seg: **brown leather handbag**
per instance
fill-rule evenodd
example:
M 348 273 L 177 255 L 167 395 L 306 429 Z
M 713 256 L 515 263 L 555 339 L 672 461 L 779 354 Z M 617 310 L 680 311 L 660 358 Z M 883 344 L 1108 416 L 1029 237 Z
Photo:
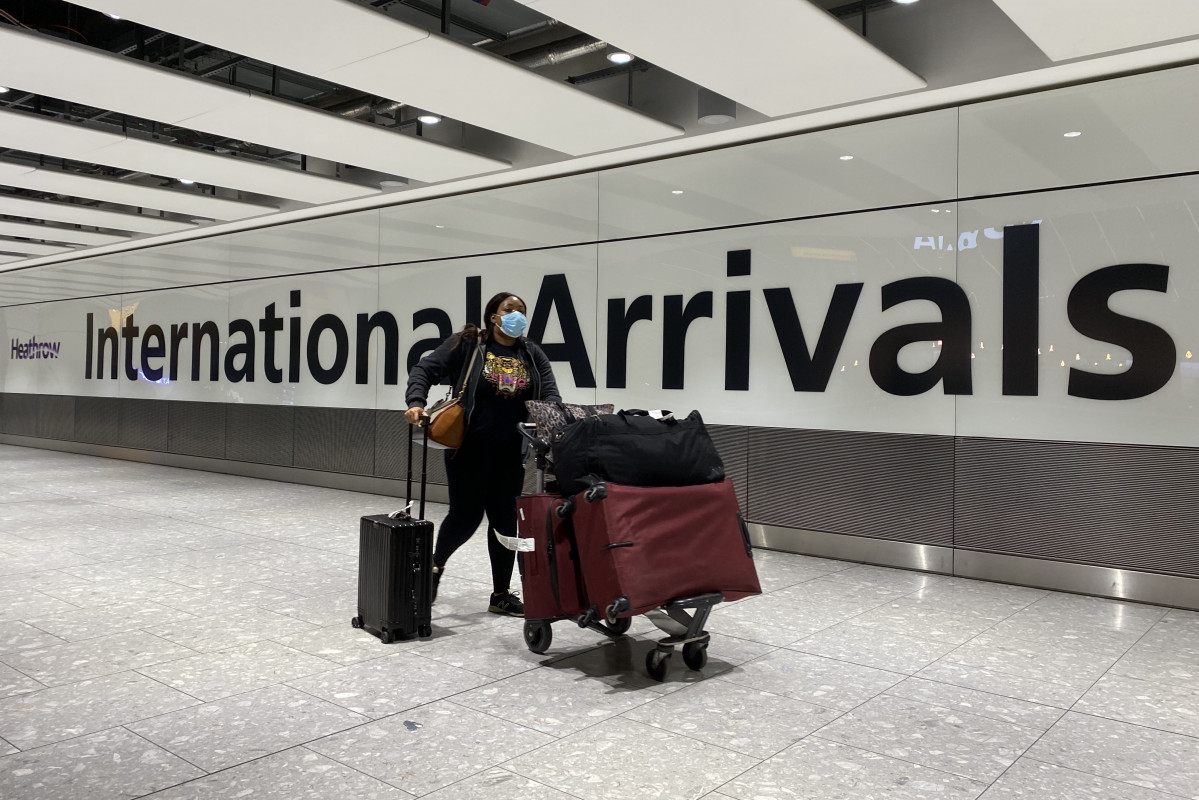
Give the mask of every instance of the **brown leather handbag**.
M 466 411 L 464 400 L 478 352 L 476 344 L 461 388 L 456 396 L 439 401 L 427 410 L 429 430 L 429 439 L 447 448 L 456 449 L 462 445 L 466 429 Z

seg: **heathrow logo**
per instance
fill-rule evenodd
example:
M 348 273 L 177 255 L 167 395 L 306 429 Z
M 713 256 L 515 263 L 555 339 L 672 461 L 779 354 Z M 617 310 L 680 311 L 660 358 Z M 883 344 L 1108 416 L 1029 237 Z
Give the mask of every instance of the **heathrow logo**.
M 40 342 L 34 337 L 26 342 L 21 342 L 17 340 L 11 340 L 11 346 L 10 355 L 13 360 L 46 359 L 58 359 L 62 342 Z

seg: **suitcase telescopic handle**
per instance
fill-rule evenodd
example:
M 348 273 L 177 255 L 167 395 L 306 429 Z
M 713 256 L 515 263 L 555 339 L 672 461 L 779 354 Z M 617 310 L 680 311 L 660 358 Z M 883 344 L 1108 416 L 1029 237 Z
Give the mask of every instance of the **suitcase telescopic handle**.
M 421 427 L 424 432 L 422 448 L 420 488 L 420 502 L 418 519 L 425 519 L 425 514 L 427 482 L 427 464 L 429 433 L 429 427 L 427 423 L 427 417 L 422 417 L 419 424 L 415 426 L 410 425 L 407 449 L 406 492 L 406 503 L 410 506 L 412 502 L 412 480 L 414 427 Z

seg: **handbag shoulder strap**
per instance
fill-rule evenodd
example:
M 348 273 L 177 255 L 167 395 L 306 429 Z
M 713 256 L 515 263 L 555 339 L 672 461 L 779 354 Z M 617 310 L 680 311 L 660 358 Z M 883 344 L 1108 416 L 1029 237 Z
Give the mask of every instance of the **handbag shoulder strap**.
M 473 344 L 472 355 L 464 375 L 462 384 L 457 396 L 460 399 L 464 397 L 470 381 L 474 365 L 477 359 L 479 348 L 479 343 Z

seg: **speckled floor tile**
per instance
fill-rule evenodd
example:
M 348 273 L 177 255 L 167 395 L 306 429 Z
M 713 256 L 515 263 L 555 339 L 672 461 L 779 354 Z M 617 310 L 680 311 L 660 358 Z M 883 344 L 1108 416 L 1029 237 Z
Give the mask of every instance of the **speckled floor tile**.
M 1010 768 L 981 796 L 980 800 L 1078 800 L 1082 798 L 1097 800 L 1171 800 L 1174 796 L 1089 774 L 1022 757 Z
M 321 657 L 339 664 L 346 665 L 384 657 L 400 650 L 406 651 L 416 649 L 418 645 L 425 641 L 415 637 L 384 645 L 380 639 L 365 631 L 353 628 L 347 620 L 338 624 L 323 628 L 310 627 L 307 631 L 296 634 L 271 637 L 279 643 L 297 650 Z
M 271 611 L 322 627 L 327 627 L 339 624 L 349 624 L 350 619 L 357 614 L 357 589 L 304 598 L 296 596 L 262 606 Z
M 918 677 L 1049 706 L 1068 709 L 1085 693 L 1087 686 L 1077 687 L 1013 675 L 985 668 L 959 664 L 946 659 L 933 664 L 917 673 Z
M 212 616 L 205 616 L 195 619 L 148 627 L 148 631 L 169 641 L 186 646 L 198 652 L 211 652 L 267 639 L 277 639 L 283 636 L 314 631 L 313 626 L 290 617 L 259 609 Z M 206 614 L 208 609 L 196 608 L 195 613 Z
M 49 634 L 24 622 L 16 621 L 5 621 L 0 623 L 0 657 L 13 653 L 41 648 L 57 644 L 66 643 L 65 639 Z
M 299 599 L 297 595 L 254 583 L 238 583 L 197 589 L 176 584 L 155 600 L 160 604 L 186 612 L 202 613 L 206 616 L 251 612 L 261 609 L 272 610 L 274 606 L 294 602 Z
M 0 663 L 0 699 L 28 693 L 36 690 L 45 688 L 45 684 L 36 680 L 6 664 Z
M 84 586 L 71 586 L 46 589 L 48 593 L 78 608 L 92 608 L 120 604 L 126 604 L 151 600 L 157 603 L 160 598 L 183 587 L 164 579 L 152 578 L 107 580 L 94 582 Z M 48 616 L 39 613 L 37 617 Z
M 762 591 L 768 593 L 801 583 L 822 577 L 838 570 L 815 561 L 795 563 L 784 559 L 764 559 L 755 557 L 755 565 Z
M 1070 712 L 1026 752 L 1027 757 L 1141 787 L 1186 797 L 1199 797 L 1199 739 L 1132 724 L 1078 713 Z
M 259 572 L 257 578 L 251 570 L 246 573 L 245 579 L 302 597 L 310 597 L 357 589 L 357 570 L 343 569 L 332 569 L 262 576 L 266 568 L 255 567 Z
M 944 661 L 978 667 L 1010 675 L 1085 689 L 1118 661 L 1125 651 L 1120 645 L 1084 640 L 1061 641 L 1052 647 L 1005 635 L 988 633 L 979 636 L 957 648 L 945 657 Z
M 148 796 L 146 800 L 305 800 L 408 800 L 412 795 L 302 747 L 297 747 L 224 770 Z
M 30 589 L 0 591 L 0 621 L 19 620 L 35 617 L 41 617 L 67 611 L 77 610 L 79 606 L 68 602 L 41 591 Z
M 333 662 L 268 641 L 259 642 L 140 669 L 142 673 L 204 701 L 210 701 L 294 679 L 335 669 L 337 665 Z
M 91 639 L 6 655 L 5 661 L 46 685 L 61 685 L 195 655 L 195 651 L 143 631 L 131 631 Z
M 789 649 L 895 672 L 913 674 L 955 649 L 954 644 L 854 625 L 847 622 L 832 627 L 789 645 Z
M 83 798 L 103 798 L 107 800 L 121 800 L 138 797 L 204 775 L 203 771 L 123 728 L 118 727 L 0 759 L 0 797 L 24 800 L 79 800 Z
M 758 759 L 625 719 L 612 719 L 504 764 L 507 769 L 586 800 L 641 800 L 646 797 L 699 798 L 757 763 Z
M 14 753 L 19 752 L 18 748 L 4 740 L 0 738 L 0 756 L 8 755 Z
M 633 672 L 632 665 L 607 669 L 598 661 L 578 662 L 570 666 L 563 666 L 566 662 L 560 661 L 552 668 L 523 673 L 492 682 L 453 697 L 456 703 L 541 732 L 558 736 L 569 734 L 626 711 L 661 696 L 658 684 L 643 673 Z M 610 647 L 610 651 L 619 656 L 618 648 Z
M 29 590 L 46 591 L 51 588 L 80 585 L 89 585 L 91 581 L 67 573 L 59 570 L 42 570 L 37 572 L 4 576 L 4 586 L 6 590 L 21 591 Z
M 871 752 L 810 737 L 756 766 L 720 787 L 719 791 L 735 800 L 861 800 L 885 797 L 889 800 L 972 800 L 982 793 L 987 784 Z
M 416 795 L 425 795 L 553 741 L 552 737 L 446 701 L 441 701 L 416 708 L 309 744 L 309 748 Z
M 840 712 L 802 701 L 725 682 L 707 681 L 670 694 L 623 713 L 622 717 L 761 759 L 768 758 L 835 719 Z
M 1063 709 L 943 683 L 917 678 L 909 678 L 888 689 L 885 695 L 905 698 L 1002 721 L 1041 731 L 1047 730 L 1065 714 Z
M 1146 726 L 1199 738 L 1199 689 L 1108 674 L 1098 681 L 1074 706 L 1075 711 Z
M 884 695 L 871 700 L 821 729 L 816 735 L 821 738 L 901 759 L 968 778 L 988 782 L 995 779 L 1036 741 L 1043 731 L 953 709 L 898 697 Z
M 503 678 L 533 669 L 547 660 L 572 654 L 582 649 L 595 646 L 604 640 L 604 635 L 595 632 L 582 631 L 571 622 L 560 622 L 552 626 L 551 646 L 543 656 L 530 652 L 525 644 L 521 630 L 507 626 L 482 628 L 451 636 L 435 637 L 417 650 L 421 655 L 447 665 L 469 670 L 493 678 Z
M 467 778 L 443 789 L 424 796 L 425 800 L 497 800 L 497 798 L 511 798 L 515 800 L 577 800 L 573 795 L 569 795 L 501 768 L 493 768 Z
M 1127 630 L 1100 624 L 1091 624 L 1082 614 L 1073 616 L 1059 612 L 1048 614 L 1033 611 L 1035 604 L 997 624 L 987 632 L 992 635 L 1006 639 L 1023 641 L 1036 646 L 1054 648 L 1064 645 L 1083 643 L 1126 650 L 1138 641 L 1146 632 L 1140 625 Z
M 782 597 L 817 604 L 833 603 L 847 605 L 860 611 L 865 611 L 909 594 L 911 590 L 884 586 L 873 586 L 865 583 L 833 580 L 827 575 L 820 578 L 791 586 L 776 593 Z
M 125 672 L 0 700 L 0 737 L 23 750 L 110 728 L 195 705 L 196 699 L 136 673 Z
M 1030 604 L 1051 594 L 1048 590 L 967 578 L 944 576 L 944 580 L 937 583 L 936 587 L 988 594 L 1015 600 L 1026 601 Z
M 909 634 L 919 630 L 921 638 L 953 644 L 962 644 L 994 626 L 999 620 L 982 616 L 973 616 L 925 606 L 906 596 L 853 617 L 850 623 L 869 629 L 901 634 Z
M 180 565 L 157 556 L 146 556 L 122 561 L 95 563 L 83 567 L 78 566 L 61 570 L 68 574 L 94 582 L 139 580 L 151 577 L 160 577 L 167 573 L 178 570 Z
M 275 582 L 285 582 L 299 583 L 292 574 L 246 562 L 233 562 L 207 567 L 192 567 L 176 563 L 171 571 L 165 573 L 161 576 L 185 587 L 200 589 L 249 583 L 256 583 L 289 592 L 291 594 L 302 594 L 302 592 L 290 590 L 286 587 Z M 313 576 L 313 585 L 324 579 Z M 326 591 L 331 591 L 343 587 L 335 586 Z
M 877 566 L 859 564 L 843 570 L 828 574 L 827 579 L 847 583 L 853 583 L 858 585 L 899 590 L 913 592 L 948 580 L 947 576 L 938 575 Z
M 288 685 L 371 718 L 380 718 L 472 689 L 485 683 L 490 679 L 476 673 L 432 662 L 412 653 L 395 653 L 390 655 L 306 678 L 289 681 Z
M 1055 592 L 1050 593 L 1030 606 L 1026 613 L 1030 616 L 1072 618 L 1093 626 L 1103 626 L 1119 630 L 1143 632 L 1165 616 L 1170 609 L 1162 607 L 1088 596 Z
M 1179 631 L 1172 629 L 1159 632 L 1155 627 L 1112 666 L 1108 673 L 1138 679 L 1170 684 L 1181 687 L 1199 690 L 1199 631 L 1194 638 L 1195 644 L 1190 644 L 1186 638 L 1178 635 Z
M 205 770 L 214 771 L 272 754 L 309 741 L 365 723 L 368 718 L 286 686 L 272 686 L 128 725 L 130 730 Z
M 877 695 L 902 680 L 904 675 L 788 650 L 779 650 L 717 676 L 717 680 L 726 681 L 844 711 L 848 710 Z
M 28 620 L 32 625 L 51 634 L 70 641 L 80 641 L 132 630 L 188 619 L 194 619 L 193 615 L 147 600 L 78 610 L 45 617 L 39 617 Z
M 1024 596 L 1006 596 L 976 591 L 959 585 L 948 585 L 942 581 L 907 595 L 908 599 L 918 606 L 977 616 L 998 621 L 1009 617 L 1029 606 L 1036 598 Z

